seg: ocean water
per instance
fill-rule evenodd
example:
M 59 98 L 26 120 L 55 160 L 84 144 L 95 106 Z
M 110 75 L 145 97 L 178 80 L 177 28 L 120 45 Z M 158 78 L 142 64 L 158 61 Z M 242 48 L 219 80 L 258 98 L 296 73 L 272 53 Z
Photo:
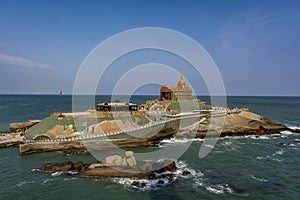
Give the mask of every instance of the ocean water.
M 178 175 L 174 182 L 161 186 L 150 185 L 149 187 L 142 189 L 132 187 L 127 179 L 85 179 L 57 173 L 50 174 L 38 172 L 36 169 L 48 163 L 61 162 L 68 160 L 74 161 L 95 162 L 95 158 L 90 155 L 66 155 L 61 152 L 44 153 L 20 156 L 16 147 L 0 149 L 0 199 L 123 199 L 234 199 L 300 199 L 300 134 L 292 134 L 288 132 L 258 138 L 252 137 L 230 138 L 219 139 L 212 151 L 203 159 L 198 159 L 198 153 L 203 141 L 194 141 L 188 150 L 178 159 L 177 164 L 181 170 L 187 169 L 192 172 L 192 176 L 186 177 Z M 54 112 L 72 110 L 72 96 L 29 95 L 0 95 L 0 131 L 7 131 L 9 123 L 43 118 Z M 228 107 L 248 107 L 251 111 L 261 114 L 266 117 L 292 127 L 300 127 L 300 97 L 228 97 Z M 131 102 L 142 103 L 147 99 L 155 98 L 155 96 L 133 96 Z M 160 146 L 177 145 L 183 145 L 185 141 L 178 141 L 168 140 Z M 109 101 L 109 96 L 96 96 L 96 102 Z M 208 103 L 210 97 L 199 97 Z M 148 149 L 139 148 L 134 151 L 144 152 Z M 113 151 L 109 151 L 105 154 L 113 154 Z M 153 151 L 160 148 L 152 148 Z

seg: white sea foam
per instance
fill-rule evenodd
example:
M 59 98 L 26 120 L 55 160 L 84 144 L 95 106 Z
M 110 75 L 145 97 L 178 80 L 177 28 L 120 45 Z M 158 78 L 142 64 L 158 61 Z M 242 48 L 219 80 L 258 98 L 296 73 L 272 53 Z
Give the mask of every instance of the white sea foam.
M 176 164 L 177 168 L 182 169 L 187 168 L 187 164 L 183 161 L 177 161 Z
M 232 189 L 227 185 L 229 184 L 221 185 L 223 184 L 220 184 L 216 185 L 206 186 L 206 190 L 212 193 L 217 194 L 232 193 L 233 193 L 233 189 Z
M 173 178 L 174 179 L 170 180 L 166 177 L 167 178 L 160 177 L 165 173 L 159 174 L 155 174 L 157 178 L 158 179 L 152 180 L 142 180 L 144 179 L 137 180 L 133 180 L 126 178 L 116 178 L 112 179 L 114 183 L 115 182 L 124 185 L 125 188 L 131 190 L 129 189 L 135 188 L 133 189 L 148 190 L 150 189 L 153 190 L 159 189 L 165 186 L 170 184 L 179 178 L 192 178 L 197 181 L 203 176 L 203 173 L 199 171 L 196 171 L 192 169 L 190 169 L 186 163 L 182 161 L 178 161 L 180 162 L 176 162 L 177 170 L 175 173 L 171 173 L 173 174 Z M 191 173 L 191 175 L 189 176 L 185 176 L 181 174 L 185 171 L 187 171 Z M 137 183 L 138 186 L 134 186 L 136 185 L 133 183 Z
M 74 180 L 78 178 L 76 177 L 71 177 L 70 178 L 66 178 L 62 179 L 65 181 Z
M 283 135 L 290 135 L 295 134 L 289 131 L 281 131 L 280 133 Z
M 275 134 L 257 136 L 255 135 L 236 136 L 228 136 L 220 138 L 218 138 L 219 140 L 228 139 L 238 139 L 249 138 L 257 140 L 264 140 L 275 139 L 279 137 L 285 138 L 289 136 L 295 134 L 289 131 L 281 131 L 279 135 L 279 133 L 273 133 Z M 172 139 L 168 139 L 162 140 L 159 147 L 164 147 L 169 144 L 182 143 L 184 143 L 194 141 L 203 141 L 206 139 L 195 138 L 191 139 L 183 138 L 184 139 L 170 138 Z M 229 145 L 233 142 L 228 141 L 224 144 L 221 145 Z M 300 129 L 300 127 L 290 127 L 288 128 L 296 129 Z M 211 146 L 206 146 L 209 147 Z
M 179 142 L 180 141 L 173 138 L 170 139 L 165 139 L 161 141 L 161 143 L 172 144 L 177 143 L 175 142 Z
M 68 171 L 68 174 L 74 175 L 78 174 L 78 172 Z
M 201 178 L 195 180 L 194 178 L 193 183 L 193 188 L 202 187 L 206 184 L 203 183 L 203 179 Z
M 125 188 L 129 189 L 133 188 L 135 189 L 146 190 L 153 189 L 155 190 L 170 184 L 172 182 L 176 180 L 177 178 L 176 174 L 174 174 L 174 180 L 171 181 L 167 178 L 160 178 L 153 180 L 148 180 L 142 179 L 134 180 L 127 178 L 114 178 L 112 179 L 114 183 L 115 182 L 124 185 Z M 155 175 L 159 176 L 162 174 L 157 174 Z
M 203 141 L 203 139 L 189 139 L 185 138 L 181 139 L 176 138 L 173 138 L 169 139 L 165 139 L 160 142 L 163 143 L 169 144 L 180 143 L 185 143 L 195 141 Z
M 227 136 L 223 138 L 219 138 L 219 140 L 226 139 L 241 139 L 248 138 L 258 140 L 262 140 L 275 139 L 279 137 L 286 137 L 291 134 L 294 134 L 290 132 L 289 131 L 288 135 L 276 133 L 268 135 L 263 135 L 259 136 L 253 135 L 237 136 Z
M 262 182 L 268 182 L 268 180 L 267 179 L 255 177 L 254 175 L 250 175 L 250 177 L 257 181 Z
M 296 126 L 289 126 L 287 127 L 294 130 L 299 129 L 300 129 L 300 127 Z
M 185 162 L 181 161 L 180 161 L 176 163 L 177 169 L 177 174 L 178 176 L 186 178 L 186 176 L 184 176 L 183 177 L 182 172 L 187 171 L 189 171 L 190 172 L 192 177 L 196 178 L 201 177 L 204 175 L 201 171 L 196 171 L 193 169 L 189 168 L 187 164 Z
M 55 172 L 50 174 L 52 175 L 50 176 L 55 176 L 53 177 L 61 175 L 63 172 Z
M 112 179 L 112 181 L 125 186 L 123 187 L 129 190 L 136 189 L 144 191 L 147 190 L 158 190 L 178 179 L 182 179 L 191 178 L 193 183 L 192 187 L 196 189 L 199 187 L 205 187 L 207 191 L 216 194 L 230 193 L 234 193 L 234 190 L 227 184 L 207 185 L 204 180 L 204 174 L 200 171 L 192 169 L 183 161 L 180 161 L 176 162 L 177 170 L 175 174 L 174 172 L 174 179 L 171 181 L 166 178 L 162 179 L 162 178 L 155 180 L 133 180 L 126 178 L 116 178 Z M 181 172 L 188 171 L 192 174 L 188 176 L 183 176 Z M 161 174 L 157 174 L 158 177 Z
M 132 180 L 128 178 L 113 178 L 112 181 L 122 185 L 124 185 L 125 188 L 129 189 L 133 188 L 141 190 L 145 190 L 154 189 L 155 187 L 155 181 L 151 180 L 141 180 L 143 179 L 136 180 Z M 135 182 L 137 182 L 141 185 L 143 185 L 143 187 L 139 187 L 132 184 Z
M 276 155 L 281 155 L 285 152 L 284 151 L 282 148 L 281 150 L 277 151 L 273 154 L 273 156 Z
M 224 146 L 228 146 L 234 144 L 230 141 L 224 141 L 226 142 L 222 142 L 221 145 Z
M 276 137 L 280 137 L 282 135 L 278 133 L 274 133 L 276 134 L 272 134 L 269 136 Z
M 57 180 L 57 178 L 53 178 L 55 179 L 46 179 L 40 184 L 44 185 L 48 183 L 48 182 L 52 182 Z
M 267 140 L 272 139 L 272 135 L 266 135 L 256 136 L 252 135 L 250 136 L 249 137 L 249 138 L 259 140 Z
M 261 156 L 257 156 L 256 159 L 261 160 L 270 160 L 274 161 L 281 162 L 284 160 L 282 159 L 275 158 L 273 157 L 277 155 L 281 155 L 285 152 L 282 150 L 278 150 L 280 151 L 277 151 L 270 156 L 271 155 Z
M 204 139 L 197 138 L 189 139 L 185 138 L 181 139 L 176 138 L 172 138 L 170 139 L 165 139 L 160 142 L 159 147 L 160 148 L 166 147 L 167 146 L 171 144 L 184 143 L 198 141 L 203 141 Z
M 193 141 L 204 141 L 204 139 L 198 138 L 194 138 L 189 140 Z
M 160 142 L 159 147 L 160 148 L 165 147 L 172 144 L 180 143 L 184 143 L 188 142 L 188 139 L 178 139 L 173 138 L 169 139 L 165 139 Z
M 227 151 L 235 151 L 240 148 L 242 148 L 238 145 L 242 144 L 242 145 L 246 143 L 242 143 L 240 142 L 236 143 L 236 142 L 234 143 L 230 140 L 225 140 L 225 141 L 220 143 L 221 146 L 225 147 L 226 152 Z M 215 152 L 222 153 L 224 152 L 224 150 L 220 150 Z
M 22 181 L 18 183 L 17 186 L 18 187 L 20 187 L 26 184 L 30 184 L 36 182 L 34 181 Z
M 282 159 L 274 158 L 272 157 L 274 156 L 270 156 L 268 155 L 264 157 L 260 156 L 257 156 L 256 159 L 261 160 L 271 160 L 279 162 L 280 162 L 284 161 Z

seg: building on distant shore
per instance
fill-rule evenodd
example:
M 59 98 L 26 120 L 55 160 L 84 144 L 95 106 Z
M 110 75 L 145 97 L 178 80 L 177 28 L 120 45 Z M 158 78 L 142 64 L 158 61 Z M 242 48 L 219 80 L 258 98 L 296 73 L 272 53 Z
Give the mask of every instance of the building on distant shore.
M 96 110 L 99 111 L 108 111 L 112 112 L 112 111 L 116 112 L 121 111 L 136 111 L 138 110 L 138 106 L 137 104 L 121 102 L 117 101 L 115 102 L 104 103 L 98 104 L 96 106 Z
M 165 85 L 163 85 L 160 89 L 160 99 L 162 100 L 181 101 L 189 101 L 193 99 L 192 96 L 192 90 L 190 85 L 187 86 L 182 76 L 181 76 L 179 81 L 178 82 L 177 86 L 175 85 L 174 84 L 171 88 Z

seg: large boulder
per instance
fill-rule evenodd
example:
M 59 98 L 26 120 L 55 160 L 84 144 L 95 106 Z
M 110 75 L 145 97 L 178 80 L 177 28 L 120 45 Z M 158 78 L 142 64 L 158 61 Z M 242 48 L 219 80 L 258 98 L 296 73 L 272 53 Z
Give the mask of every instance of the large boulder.
M 134 155 L 133 151 L 126 151 L 125 154 L 126 157 L 134 156 Z
M 52 164 L 48 165 L 40 169 L 43 171 L 48 172 L 66 172 L 70 171 L 74 169 L 74 165 L 71 161 L 67 161 L 62 163 Z
M 124 159 L 123 157 L 121 166 L 126 167 L 128 167 L 128 164 L 125 157 Z
M 122 157 L 118 155 L 113 155 L 115 156 L 109 156 L 105 158 L 105 163 L 112 166 L 120 166 L 122 165 L 122 161 L 123 161 Z
M 164 160 L 163 163 L 164 168 L 162 169 L 165 171 L 172 172 L 176 172 L 177 170 L 176 163 L 174 161 L 168 160 Z
M 139 161 L 137 165 L 139 169 L 139 170 L 144 171 L 155 171 L 156 167 L 155 169 L 155 163 L 151 162 Z
M 108 165 L 109 164 L 101 163 L 95 163 L 90 165 L 89 165 L 88 169 L 92 169 L 96 168 L 107 167 Z
M 126 157 L 125 159 L 128 166 L 132 167 L 136 167 L 136 160 L 134 156 L 129 156 L 131 157 Z
M 63 134 L 65 137 L 72 136 L 73 136 L 74 132 L 73 126 L 71 123 L 69 126 L 68 125 L 66 129 L 63 133 Z
M 109 156 L 105 158 L 104 163 L 108 164 L 106 165 L 114 166 L 131 167 L 135 168 L 137 164 L 136 161 L 134 154 L 132 151 L 126 151 L 125 153 L 125 157 L 123 158 L 120 156 L 119 155 Z
M 159 173 L 174 172 L 176 172 L 177 169 L 176 164 L 174 161 L 168 160 L 163 160 L 165 161 L 158 162 L 154 162 L 138 161 L 137 166 L 138 169 L 142 171 L 151 171 Z

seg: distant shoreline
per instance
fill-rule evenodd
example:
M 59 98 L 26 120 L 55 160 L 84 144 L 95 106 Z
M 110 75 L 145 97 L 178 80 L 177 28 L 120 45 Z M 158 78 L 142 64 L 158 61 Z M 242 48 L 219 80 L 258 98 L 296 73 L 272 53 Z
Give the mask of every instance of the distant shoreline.
M 224 97 L 237 97 L 241 98 L 245 97 L 245 98 L 249 97 L 262 98 L 290 98 L 288 97 L 295 98 L 300 98 L 300 95 L 227 95 Z M 0 96 L 60 96 L 60 94 L 58 93 L 0 93 Z M 114 94 L 114 96 L 154 96 L 156 97 L 160 95 L 154 94 L 136 94 L 132 95 L 128 94 L 129 95 L 123 94 Z M 111 94 L 77 94 L 73 96 L 111 96 L 113 95 Z M 192 97 L 211 97 L 210 95 L 200 94 L 198 95 Z M 61 96 L 72 96 L 74 95 L 70 93 L 65 93 Z M 225 96 L 215 95 L 212 97 L 223 97 Z

